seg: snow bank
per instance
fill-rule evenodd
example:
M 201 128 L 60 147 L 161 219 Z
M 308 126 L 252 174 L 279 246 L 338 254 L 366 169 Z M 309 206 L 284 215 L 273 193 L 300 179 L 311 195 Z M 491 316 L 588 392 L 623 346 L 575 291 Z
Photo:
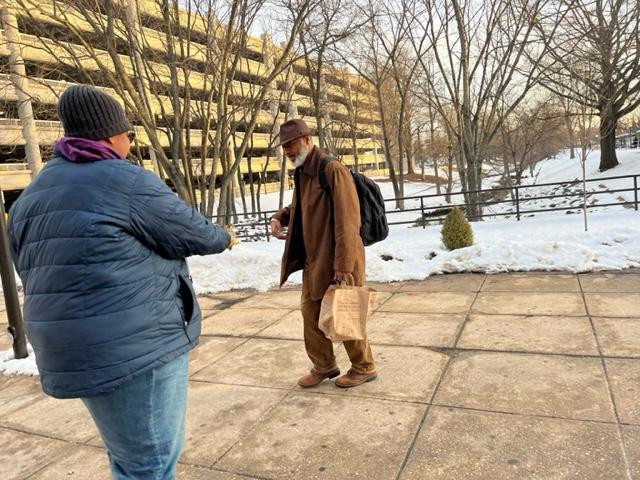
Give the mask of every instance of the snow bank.
M 489 221 L 472 224 L 476 241 L 473 246 L 451 252 L 445 251 L 440 239 L 440 226 L 432 226 L 425 229 L 396 227 L 391 229 L 389 239 L 366 248 L 368 281 L 384 282 L 422 279 L 434 274 L 457 272 L 480 272 L 493 273 L 511 271 L 555 270 L 581 272 L 640 267 L 640 212 L 628 211 L 589 213 L 589 232 L 584 232 L 582 215 L 557 215 L 553 217 L 528 218 L 520 222 L 512 220 Z M 201 294 L 243 288 L 252 288 L 262 291 L 278 285 L 283 241 L 243 242 L 232 251 L 213 256 L 193 257 L 188 260 L 196 291 Z M 301 278 L 299 274 L 290 279 L 289 284 L 300 284 Z
M 24 359 L 15 359 L 15 357 L 12 349 L 4 351 L 0 351 L 0 373 L 3 373 L 7 375 L 17 375 L 38 376 L 38 371 L 36 366 L 35 357 L 31 345 L 28 345 L 28 357 Z

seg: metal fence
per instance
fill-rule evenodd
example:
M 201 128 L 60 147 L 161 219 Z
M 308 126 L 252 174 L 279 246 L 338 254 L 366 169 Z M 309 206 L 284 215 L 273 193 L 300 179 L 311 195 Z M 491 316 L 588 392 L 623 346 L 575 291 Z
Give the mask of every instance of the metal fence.
M 464 210 L 474 205 L 480 205 L 483 212 L 479 219 L 515 216 L 518 222 L 525 216 L 540 213 L 582 209 L 582 204 L 570 206 L 558 206 L 543 208 L 526 209 L 526 204 L 538 200 L 568 199 L 585 196 L 582 189 L 576 192 L 535 196 L 529 196 L 526 192 L 545 187 L 569 187 L 583 184 L 581 179 L 573 181 L 503 187 L 473 191 L 467 193 L 478 193 L 480 197 L 489 194 L 493 196 L 503 193 L 510 198 L 486 200 L 468 204 L 464 200 L 465 191 L 456 192 L 403 197 L 399 199 L 391 198 L 384 200 L 387 205 L 395 205 L 398 200 L 420 204 L 402 209 L 389 209 L 386 213 L 389 226 L 400 225 L 414 225 L 424 228 L 430 224 L 442 222 L 454 205 Z M 587 209 L 621 206 L 639 211 L 639 183 L 640 175 L 627 175 L 588 179 L 586 183 L 600 182 L 610 180 L 623 180 L 629 187 L 587 191 L 586 195 L 590 199 L 603 195 L 618 193 L 633 192 L 633 200 L 625 200 L 587 205 Z M 247 215 L 247 220 L 235 224 L 239 239 L 259 240 L 264 238 L 269 242 L 271 237 L 269 219 L 277 210 L 269 210 Z M 488 208 L 510 203 L 512 211 L 500 212 L 487 211 Z M 413 212 L 417 215 L 415 219 L 393 221 L 393 218 Z M 443 200 L 433 205 L 425 205 L 439 198 Z M 451 199 L 452 203 L 446 202 L 447 197 Z M 246 216 L 239 213 L 239 217 Z

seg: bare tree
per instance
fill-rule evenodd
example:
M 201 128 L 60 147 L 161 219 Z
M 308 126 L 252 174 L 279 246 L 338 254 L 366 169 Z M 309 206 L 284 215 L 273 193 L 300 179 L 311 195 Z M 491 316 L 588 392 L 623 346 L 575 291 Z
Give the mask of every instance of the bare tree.
M 618 163 L 615 150 L 615 134 L 618 120 L 640 107 L 640 4 L 637 0 L 558 0 L 559 8 L 564 10 L 565 20 L 558 26 L 551 23 L 550 19 L 540 19 L 538 25 L 540 31 L 551 45 L 544 85 L 557 94 L 583 105 L 588 110 L 596 110 L 600 119 L 600 145 L 601 155 L 599 169 L 603 171 L 615 167 Z
M 14 10 L 15 6 L 11 4 L 11 0 L 0 0 L 0 25 L 4 32 L 6 43 L 10 53 L 9 64 L 11 73 L 10 78 L 15 90 L 18 101 L 18 114 L 22 127 L 23 135 L 26 142 L 25 152 L 27 161 L 32 177 L 38 173 L 42 166 L 41 156 L 32 105 L 28 90 L 25 66 L 20 52 L 21 44 Z
M 549 14 L 545 10 L 548 0 L 523 1 L 501 0 L 482 0 L 475 2 L 461 2 L 457 0 L 421 0 L 421 8 L 413 11 L 419 26 L 411 30 L 415 52 L 419 52 L 423 31 L 432 47 L 432 56 L 417 56 L 422 66 L 420 80 L 425 86 L 419 94 L 432 96 L 441 117 L 448 123 L 448 129 L 455 137 L 455 142 L 461 158 L 458 166 L 465 170 L 460 172 L 468 215 L 473 220 L 480 220 L 482 213 L 478 191 L 482 187 L 482 167 L 490 144 L 499 130 L 505 116 L 515 109 L 539 80 L 541 59 L 546 55 L 547 45 L 535 35 L 533 20 Z M 455 115 L 452 119 L 445 111 L 449 107 L 453 108 Z
M 307 80 L 310 94 L 313 104 L 320 149 L 324 149 L 336 156 L 337 152 L 332 146 L 331 128 L 334 124 L 329 112 L 331 99 L 328 94 L 326 82 L 326 75 L 330 73 L 336 75 L 334 71 L 327 71 L 326 66 L 335 65 L 338 59 L 332 48 L 336 44 L 345 40 L 362 26 L 367 20 L 355 14 L 355 7 L 354 2 L 347 0 L 326 0 L 319 3 L 317 8 L 307 17 L 304 25 L 299 34 L 300 43 L 303 49 Z
M 282 22 L 287 40 L 269 68 L 262 71 L 260 80 L 247 82 L 243 79 L 252 74 L 248 32 L 265 5 L 265 0 L 235 0 L 229 3 L 213 0 L 199 0 L 183 4 L 178 0 L 156 0 L 161 19 L 147 14 L 143 19 L 139 9 L 111 0 L 79 0 L 72 4 L 56 0 L 43 4 L 33 0 L 14 0 L 20 4 L 25 15 L 33 20 L 32 29 L 41 40 L 38 46 L 62 65 L 67 65 L 82 75 L 84 81 L 113 89 L 135 121 L 145 131 L 142 140 L 179 195 L 209 217 L 213 216 L 216 186 L 220 184 L 217 213 L 219 223 L 228 223 L 235 212 L 234 192 L 239 187 L 238 170 L 259 121 L 268 116 L 267 88 L 295 58 L 291 53 L 309 6 L 309 0 L 294 3 L 287 23 Z M 63 27 L 58 35 L 50 35 L 49 26 Z
M 404 158 L 407 157 L 408 172 L 413 174 L 413 168 L 409 165 L 412 160 L 411 120 L 411 95 L 415 72 L 420 64 L 420 59 L 431 47 L 424 30 L 421 37 L 412 34 L 415 24 L 415 16 L 411 15 L 417 6 L 413 0 L 402 0 L 398 3 L 390 3 L 382 2 L 378 15 L 381 20 L 372 24 L 374 32 L 391 66 L 390 70 L 400 101 L 400 106 L 398 114 L 398 140 L 399 190 L 400 196 L 404 198 Z M 401 201 L 398 207 L 403 208 L 405 202 Z M 413 51 L 409 50 L 413 46 Z
M 402 196 L 403 188 L 396 173 L 396 164 L 393 157 L 394 145 L 401 138 L 399 121 L 400 99 L 395 87 L 391 54 L 395 55 L 406 43 L 406 36 L 402 35 L 407 32 L 406 19 L 399 15 L 390 16 L 381 14 L 384 6 L 376 0 L 369 0 L 359 8 L 360 15 L 368 20 L 367 24 L 358 30 L 357 34 L 351 37 L 349 43 L 342 43 L 338 52 L 344 61 L 374 88 L 380 122 L 381 138 L 386 162 L 393 187 L 397 208 L 403 208 Z M 390 34 L 388 29 L 391 24 L 396 25 Z M 402 150 L 402 144 L 397 144 L 398 151 Z M 398 167 L 402 172 L 402 164 L 398 162 Z M 400 24 L 393 23 L 400 20 Z
M 520 184 L 524 173 L 527 169 L 532 169 L 537 162 L 556 154 L 564 140 L 561 135 L 565 115 L 550 98 L 543 98 L 536 101 L 523 103 L 507 117 L 501 126 L 500 131 L 501 148 L 505 167 L 504 176 L 507 186 L 511 187 L 511 177 L 514 177 L 516 186 Z

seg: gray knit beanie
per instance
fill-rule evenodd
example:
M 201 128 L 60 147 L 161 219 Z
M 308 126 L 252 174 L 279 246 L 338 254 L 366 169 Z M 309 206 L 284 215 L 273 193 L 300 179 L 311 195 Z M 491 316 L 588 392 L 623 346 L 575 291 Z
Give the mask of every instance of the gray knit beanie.
M 132 128 L 121 105 L 109 95 L 90 85 L 74 85 L 64 91 L 59 100 L 58 107 L 58 115 L 63 125 L 65 136 L 82 138 L 94 140 L 105 139 L 128 131 Z

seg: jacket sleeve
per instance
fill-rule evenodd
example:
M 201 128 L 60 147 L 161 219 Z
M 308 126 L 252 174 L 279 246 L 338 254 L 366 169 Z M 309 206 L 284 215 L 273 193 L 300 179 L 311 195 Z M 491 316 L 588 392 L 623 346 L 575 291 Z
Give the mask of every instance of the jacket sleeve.
M 275 219 L 279 221 L 283 227 L 287 227 L 289 225 L 290 221 L 291 203 L 290 205 L 282 208 L 272 215 L 271 219 Z
M 204 255 L 223 252 L 227 247 L 230 240 L 229 234 L 222 228 L 209 222 L 193 208 L 189 207 L 152 172 L 142 170 L 138 175 L 134 183 L 130 206 L 130 220 L 133 233 L 142 243 L 162 256 L 169 259 L 179 259 L 194 255 Z
M 333 205 L 335 248 L 334 271 L 353 272 L 359 245 L 361 241 L 360 234 L 360 208 L 356 188 L 351 174 L 340 162 L 332 161 L 327 164 L 325 172 L 328 184 L 331 190 Z

